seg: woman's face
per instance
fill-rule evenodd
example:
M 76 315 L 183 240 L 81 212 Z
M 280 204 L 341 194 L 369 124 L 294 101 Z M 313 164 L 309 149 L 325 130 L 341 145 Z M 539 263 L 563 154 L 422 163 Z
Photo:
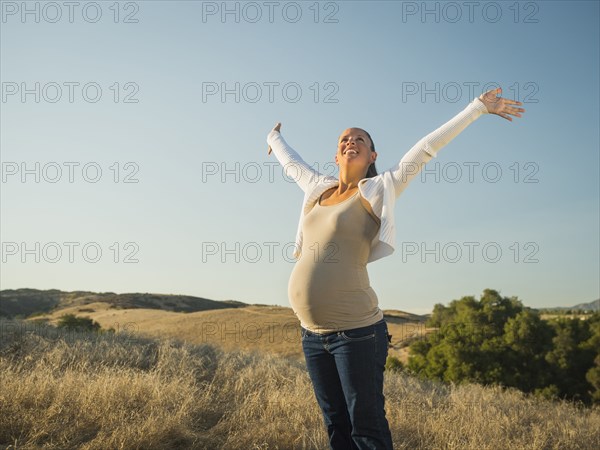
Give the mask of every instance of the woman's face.
M 338 142 L 338 147 L 335 160 L 337 164 L 350 165 L 350 164 L 364 168 L 365 173 L 370 164 L 374 162 L 376 158 L 376 152 L 371 151 L 371 141 L 365 132 L 358 128 L 348 128 L 340 136 Z

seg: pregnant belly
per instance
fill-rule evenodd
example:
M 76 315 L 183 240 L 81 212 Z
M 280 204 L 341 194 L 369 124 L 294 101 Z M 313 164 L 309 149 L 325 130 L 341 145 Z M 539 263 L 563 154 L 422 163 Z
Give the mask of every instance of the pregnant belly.
M 332 324 L 351 323 L 373 316 L 378 310 L 378 302 L 376 294 L 370 286 L 368 274 L 365 265 L 343 265 L 339 262 L 333 263 L 320 262 L 316 263 L 308 258 L 300 258 L 292 271 L 288 286 L 288 294 L 291 306 L 301 322 L 309 325 L 328 326 L 335 328 Z

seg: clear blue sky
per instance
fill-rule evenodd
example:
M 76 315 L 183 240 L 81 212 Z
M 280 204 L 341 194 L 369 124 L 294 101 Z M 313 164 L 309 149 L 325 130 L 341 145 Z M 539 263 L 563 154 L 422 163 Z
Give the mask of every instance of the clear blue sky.
M 570 305 L 599 298 L 599 5 L 597 1 L 569 2 L 402 2 L 227 2 L 228 13 L 223 16 L 223 2 L 172 1 L 106 2 L 83 2 L 73 7 L 43 2 L 13 2 L 2 2 L 1 32 L 1 238 L 2 244 L 1 289 L 23 288 L 179 294 L 289 306 L 286 287 L 293 265 L 291 253 L 303 197 L 302 190 L 283 174 L 274 155 L 267 156 L 266 136 L 278 120 L 283 136 L 315 169 L 338 176 L 333 164 L 337 138 L 345 128 L 357 126 L 370 131 L 379 154 L 376 166 L 380 172 L 393 166 L 421 138 L 460 112 L 486 86 L 501 86 L 506 97 L 524 101 L 525 115 L 511 123 L 497 116 L 484 115 L 446 146 L 396 201 L 397 249 L 393 255 L 368 265 L 370 279 L 382 307 L 425 313 L 435 305 L 492 288 L 507 296 L 517 296 L 528 306 Z

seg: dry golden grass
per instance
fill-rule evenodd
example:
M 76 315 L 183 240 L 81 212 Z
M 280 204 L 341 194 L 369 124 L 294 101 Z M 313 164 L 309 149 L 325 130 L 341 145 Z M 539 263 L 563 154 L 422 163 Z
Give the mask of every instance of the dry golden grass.
M 0 344 L 0 447 L 10 449 L 327 449 L 326 431 L 303 362 L 274 355 L 243 351 L 226 352 L 211 344 L 186 344 L 170 339 L 150 339 L 124 333 L 96 335 L 63 333 L 39 324 L 0 320 L 1 339 Z M 386 408 L 396 449 L 596 449 L 600 444 L 600 411 L 580 409 L 572 405 L 531 399 L 515 391 L 469 385 L 449 386 L 423 381 L 397 373 L 386 372 L 385 381 Z
M 187 313 L 166 311 L 158 309 L 112 309 L 105 303 L 86 304 L 85 312 L 78 312 L 82 307 L 65 308 L 48 315 L 37 317 L 31 320 L 48 319 L 51 324 L 57 323 L 60 316 L 69 313 L 91 318 L 100 324 L 103 329 L 113 328 L 118 331 L 124 330 L 148 337 L 159 338 L 171 338 L 192 344 L 214 344 L 226 351 L 243 350 L 265 352 L 300 359 L 299 345 L 300 341 L 299 324 L 291 308 L 272 306 L 253 306 Z
M 190 313 L 174 312 L 157 309 L 112 309 L 108 303 L 99 302 L 84 305 L 77 305 L 63 308 L 50 314 L 40 315 L 28 320 L 35 321 L 46 320 L 51 324 L 56 324 L 62 314 L 73 314 L 83 317 L 88 317 L 99 323 L 103 329 L 113 328 L 118 331 L 123 330 L 154 338 L 171 338 L 194 344 L 214 344 L 226 351 L 242 350 L 262 352 L 293 358 L 300 361 L 304 360 L 300 343 L 300 325 L 291 308 L 278 306 L 253 306 L 202 311 Z M 424 318 L 394 310 L 386 310 L 385 315 L 389 331 L 393 338 L 389 354 L 406 363 L 408 358 L 408 349 L 406 345 L 413 337 L 432 331 L 424 328 Z

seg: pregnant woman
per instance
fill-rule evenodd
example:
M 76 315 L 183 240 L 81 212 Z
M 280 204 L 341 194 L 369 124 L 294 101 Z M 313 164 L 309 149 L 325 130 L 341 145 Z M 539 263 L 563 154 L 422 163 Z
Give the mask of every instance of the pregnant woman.
M 335 159 L 339 169 L 339 178 L 324 175 L 313 169 L 288 145 L 280 133 L 280 123 L 268 134 L 269 153 L 273 151 L 289 177 L 293 177 L 305 194 L 296 236 L 294 256 L 297 260 L 288 283 L 288 297 L 293 310 L 300 322 L 302 345 L 308 371 L 327 429 L 330 448 L 334 450 L 365 449 L 393 449 L 392 439 L 384 408 L 383 377 L 390 339 L 383 313 L 379 308 L 377 295 L 371 287 L 366 267 L 368 263 L 392 254 L 395 246 L 394 202 L 425 164 L 435 157 L 438 151 L 481 115 L 491 113 L 512 121 L 511 114 L 520 118 L 524 109 L 511 106 L 523 104 L 500 97 L 501 91 L 500 87 L 476 98 L 455 117 L 422 139 L 402 157 L 398 165 L 380 174 L 375 169 L 377 154 L 370 134 L 359 128 L 347 128 L 339 137 Z

